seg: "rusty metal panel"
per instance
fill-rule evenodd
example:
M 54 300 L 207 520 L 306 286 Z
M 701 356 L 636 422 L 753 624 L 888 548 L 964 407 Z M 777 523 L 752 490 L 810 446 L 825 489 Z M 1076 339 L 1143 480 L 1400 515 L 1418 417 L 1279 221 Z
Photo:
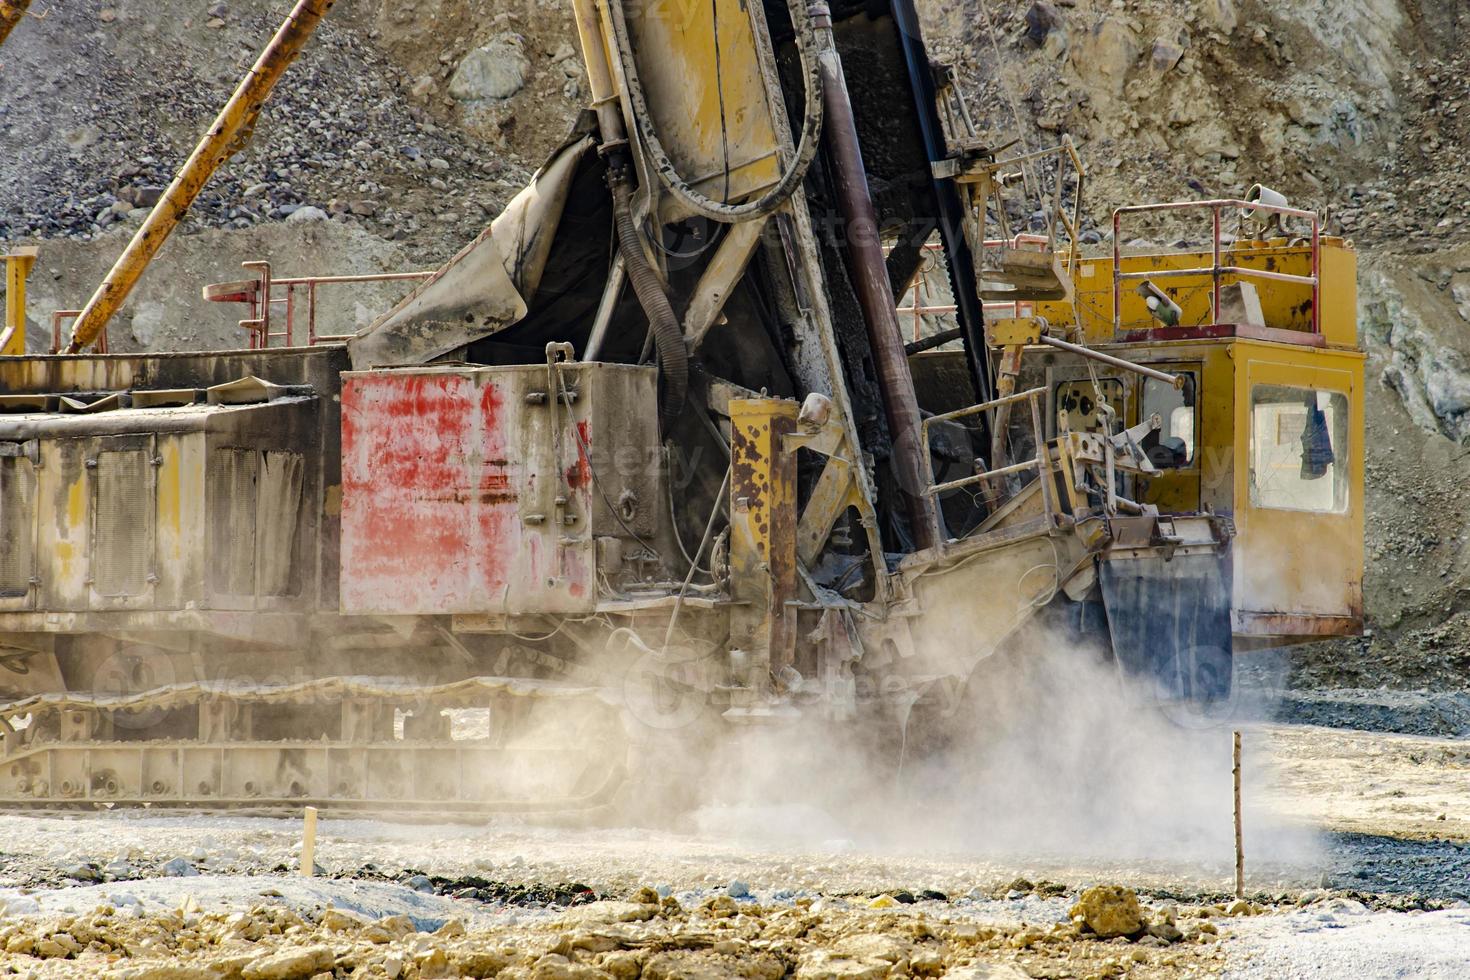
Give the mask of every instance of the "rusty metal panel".
M 254 449 L 228 447 L 214 449 L 210 455 L 208 486 L 210 585 L 212 593 L 237 596 L 253 596 L 255 592 L 256 517 L 256 494 L 260 457 Z
M 730 564 L 732 596 L 744 603 L 731 618 L 731 645 L 752 655 L 763 668 L 789 665 L 795 649 L 796 614 L 786 603 L 795 598 L 797 579 L 797 531 L 796 455 L 782 440 L 795 432 L 798 406 L 794 401 L 773 398 L 731 399 Z
M 519 524 L 517 487 L 521 480 L 521 458 L 512 452 L 502 414 L 508 391 L 491 380 L 458 372 L 356 374 L 344 379 L 342 402 L 343 482 L 341 607 L 345 613 L 467 612 L 496 607 L 509 588 Z M 527 562 L 538 566 L 538 551 Z
M 262 596 L 284 596 L 300 594 L 300 583 L 295 545 L 299 520 L 305 469 L 302 454 L 287 452 L 265 452 L 262 457 L 258 487 L 255 564 L 257 593 Z
M 33 461 L 26 456 L 18 453 L 12 456 L 0 455 L 0 600 L 28 599 L 32 597 L 32 578 L 34 574 L 34 541 L 36 532 L 35 475 Z M 8 601 L 6 607 L 14 607 Z
M 468 369 L 429 369 L 350 373 L 344 377 L 342 404 L 343 483 L 341 609 L 353 614 L 536 613 L 591 612 L 596 601 L 594 534 L 624 535 L 649 521 L 659 502 L 662 483 L 647 479 L 648 457 L 630 460 L 612 449 L 656 444 L 655 374 L 649 369 L 597 364 L 560 367 L 556 384 L 574 396 L 569 406 L 549 394 L 547 365 Z M 604 495 L 625 513 L 627 527 L 602 512 Z M 650 487 L 641 493 L 631 489 L 642 479 Z
M 50 613 L 92 610 L 147 612 L 193 608 L 236 609 L 283 609 L 316 597 L 305 593 L 317 574 L 313 559 L 324 547 L 319 537 L 326 523 L 306 501 L 320 499 L 324 471 L 336 465 L 320 453 L 320 399 L 291 396 L 265 404 L 242 406 L 183 405 L 79 414 L 29 412 L 0 416 L 0 459 L 10 458 L 12 445 L 36 459 L 33 514 L 36 589 L 31 599 L 0 598 L 0 613 L 35 608 Z
M 86 610 L 90 605 L 87 585 L 91 500 L 85 463 L 87 452 L 86 441 L 79 439 L 60 439 L 41 443 L 37 495 L 40 509 L 37 546 L 38 554 L 49 556 L 46 566 L 41 572 L 39 607 L 46 610 Z
M 87 465 L 95 468 L 95 500 L 91 573 L 94 593 L 107 598 L 142 595 L 149 590 L 154 548 L 153 521 L 154 497 L 151 441 L 145 438 L 135 445 L 101 450 Z
M 207 556 L 205 547 L 206 495 L 203 491 L 206 455 L 204 434 L 200 432 L 156 433 L 155 438 L 160 463 L 156 480 L 156 573 L 158 577 L 153 596 L 153 608 L 178 609 L 202 600 Z

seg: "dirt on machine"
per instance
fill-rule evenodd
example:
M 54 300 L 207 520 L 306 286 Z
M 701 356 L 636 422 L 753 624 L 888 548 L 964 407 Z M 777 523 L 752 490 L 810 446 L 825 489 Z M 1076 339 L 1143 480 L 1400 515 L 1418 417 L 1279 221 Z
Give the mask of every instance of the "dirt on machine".
M 690 759 L 752 731 L 872 747 L 877 770 L 978 729 L 990 669 L 1042 646 L 1111 671 L 1152 707 L 1204 720 L 1229 710 L 1237 655 L 1362 630 L 1363 355 L 1356 345 L 1354 251 L 1318 217 L 1259 184 L 1241 197 L 1117 207 L 1110 244 L 1082 245 L 1083 161 L 1070 140 L 1036 150 L 978 132 L 948 72 L 929 60 L 912 0 L 825 4 L 718 0 L 704 9 L 580 0 L 574 6 L 592 100 L 571 134 L 491 226 L 438 270 L 375 277 L 287 276 L 247 255 L 248 278 L 204 286 L 202 300 L 242 304 L 241 350 L 104 354 L 106 324 L 212 174 L 269 115 L 268 96 L 331 3 L 301 0 L 90 302 L 58 317 L 52 355 L 24 356 L 24 281 L 35 255 L 7 256 L 7 322 L 0 373 L 0 807 L 176 806 L 599 814 L 686 778 Z M 380 285 L 399 281 L 407 294 L 359 332 L 317 315 L 318 292 Z M 1169 250 L 1123 246 L 1148 221 L 1191 227 L 1201 245 Z

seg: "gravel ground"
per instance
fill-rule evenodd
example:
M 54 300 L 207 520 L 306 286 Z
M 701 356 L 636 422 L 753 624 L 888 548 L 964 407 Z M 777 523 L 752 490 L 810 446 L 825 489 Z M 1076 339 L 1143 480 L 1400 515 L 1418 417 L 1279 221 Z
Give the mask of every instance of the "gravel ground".
M 0 949 L 0 966 L 47 976 L 96 976 L 106 970 L 139 969 L 160 955 L 196 970 L 242 969 L 249 962 L 310 952 L 340 976 L 386 976 L 398 956 L 402 978 L 435 976 L 436 950 L 449 958 L 514 946 L 502 980 L 636 980 L 612 972 L 602 958 L 617 951 L 600 939 L 567 963 L 593 972 L 548 975 L 540 956 L 611 908 L 613 920 L 650 887 L 681 910 L 617 941 L 627 951 L 671 948 L 672 935 L 706 935 L 717 903 L 736 901 L 728 917 L 742 942 L 687 976 L 702 980 L 776 980 L 759 958 L 792 916 L 815 916 L 810 938 L 780 948 L 781 970 L 802 980 L 918 980 L 922 978 L 1159 976 L 1385 977 L 1462 975 L 1470 961 L 1470 827 L 1461 822 L 1466 742 L 1294 726 L 1263 726 L 1247 730 L 1248 759 L 1259 769 L 1247 847 L 1251 915 L 1228 916 L 1231 855 L 1200 854 L 1195 860 L 1097 859 L 1058 844 L 1007 853 L 987 846 L 982 827 L 966 847 L 922 837 L 876 843 L 847 836 L 840 815 L 793 807 L 709 809 L 694 815 L 679 830 L 557 828 L 503 820 L 472 824 L 417 823 L 323 816 L 314 880 L 295 874 L 300 822 L 286 817 L 128 811 L 0 816 Z M 1074 903 L 1095 885 L 1135 888 L 1148 923 L 1175 916 L 1190 941 L 1100 939 L 1069 916 Z M 927 928 L 942 936 L 958 922 L 986 937 L 982 944 L 940 938 L 919 970 L 850 949 L 851 935 L 875 935 L 911 945 Z M 93 949 L 38 959 L 67 928 L 98 937 Z M 369 920 L 402 915 L 406 931 L 378 941 Z M 328 907 L 353 913 L 350 928 L 327 914 Z M 248 919 L 258 936 L 245 943 L 237 934 Z M 1454 810 L 1456 820 L 1436 818 L 1440 805 Z M 674 980 L 656 970 L 642 980 Z
M 1315 978 L 1464 978 L 1470 950 L 1470 911 L 1459 909 L 1417 914 L 1371 913 L 1355 902 L 1340 901 L 1282 916 L 1263 916 L 1239 921 L 1227 932 L 1228 966 L 1223 976 L 1229 980 L 1267 976 L 1280 980 Z

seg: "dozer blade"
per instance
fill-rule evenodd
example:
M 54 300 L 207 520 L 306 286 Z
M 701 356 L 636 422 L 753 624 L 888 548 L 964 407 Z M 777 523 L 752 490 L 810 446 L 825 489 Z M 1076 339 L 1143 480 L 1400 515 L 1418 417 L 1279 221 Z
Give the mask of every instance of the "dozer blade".
M 1228 554 L 1205 551 L 1188 554 L 1157 553 L 1105 559 L 1099 563 L 1102 592 L 1115 655 L 1122 669 L 1160 702 L 1211 705 L 1229 698 L 1232 681 L 1232 645 L 1230 568 Z

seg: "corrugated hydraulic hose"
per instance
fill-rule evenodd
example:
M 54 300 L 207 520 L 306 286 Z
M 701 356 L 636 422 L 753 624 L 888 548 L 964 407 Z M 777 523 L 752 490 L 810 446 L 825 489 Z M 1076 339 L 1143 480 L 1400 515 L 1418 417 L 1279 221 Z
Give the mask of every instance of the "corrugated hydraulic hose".
M 660 403 L 660 416 L 666 433 L 682 412 L 687 394 L 689 357 L 681 326 L 658 275 L 649 264 L 642 248 L 632 212 L 632 192 L 625 166 L 615 165 L 609 168 L 609 184 L 612 195 L 619 250 L 635 293 L 649 320 L 659 358 L 663 388 Z
M 607 0 L 617 53 L 621 62 L 633 114 L 640 134 L 660 180 L 674 198 L 696 213 L 717 222 L 734 223 L 764 217 L 772 213 L 786 201 L 800 184 L 818 151 L 824 111 L 822 75 L 818 57 L 820 40 L 811 15 L 802 5 L 804 0 L 787 0 L 805 78 L 805 103 L 803 123 L 795 159 L 775 186 L 756 200 L 737 205 L 716 201 L 702 194 L 680 176 L 658 137 L 638 75 L 621 0 Z

